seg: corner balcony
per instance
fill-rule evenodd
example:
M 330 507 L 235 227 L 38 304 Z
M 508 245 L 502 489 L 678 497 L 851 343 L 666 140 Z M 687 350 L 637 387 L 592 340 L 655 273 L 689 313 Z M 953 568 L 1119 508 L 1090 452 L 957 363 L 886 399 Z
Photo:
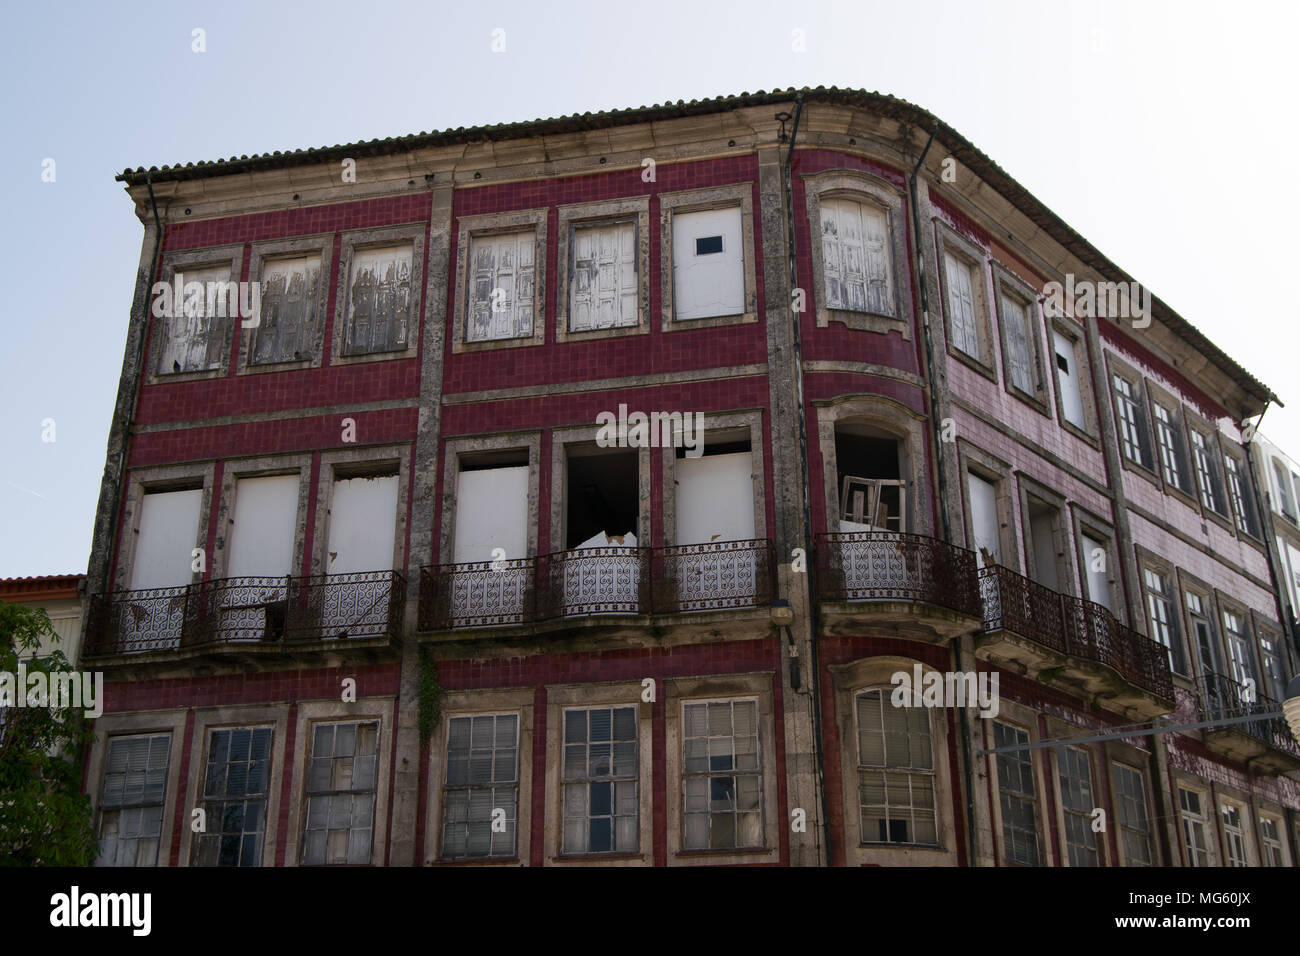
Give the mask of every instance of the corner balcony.
M 602 547 L 565 551 L 531 558 L 422 567 L 417 626 L 424 632 L 464 631 L 529 626 L 544 631 L 573 627 L 656 627 L 692 619 L 697 623 L 721 621 L 737 610 L 759 612 L 765 622 L 775 591 L 775 556 L 772 542 L 762 539 L 649 548 L 637 547 Z
M 1255 719 L 1222 727 L 1204 729 L 1204 740 L 1206 747 L 1227 757 L 1272 771 L 1282 773 L 1300 769 L 1300 745 L 1291 734 L 1284 716 L 1274 716 Z M 1220 720 L 1281 711 L 1280 702 L 1256 692 L 1252 701 L 1245 685 L 1230 677 L 1207 671 L 1200 682 L 1200 708 L 1203 720 Z
M 201 656 L 245 662 L 269 656 L 318 659 L 322 652 L 386 651 L 400 642 L 405 594 L 405 578 L 396 571 L 301 577 L 247 577 L 219 579 L 174 588 L 109 592 L 91 597 L 85 657 L 100 666 L 131 665 Z
M 978 574 L 984 609 L 983 633 L 976 639 L 976 655 L 996 665 L 1024 673 L 1045 684 L 1096 697 L 1100 706 L 1126 716 L 1152 717 L 1173 710 L 1174 695 L 1166 648 L 1118 622 L 1104 606 L 1069 595 L 1061 594 L 1002 566 L 985 566 Z
M 816 539 L 817 583 L 826 633 L 836 635 L 880 634 L 882 628 L 901 636 L 938 644 L 978 628 L 982 614 L 975 553 L 934 538 L 888 530 L 821 534 Z

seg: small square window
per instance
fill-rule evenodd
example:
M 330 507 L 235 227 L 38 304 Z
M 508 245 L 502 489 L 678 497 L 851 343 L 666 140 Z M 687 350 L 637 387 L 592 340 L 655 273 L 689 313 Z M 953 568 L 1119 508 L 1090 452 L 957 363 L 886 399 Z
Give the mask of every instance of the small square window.
M 723 238 L 720 234 L 716 236 L 700 237 L 696 239 L 696 255 L 699 256 L 717 254 L 724 252 L 723 243 Z

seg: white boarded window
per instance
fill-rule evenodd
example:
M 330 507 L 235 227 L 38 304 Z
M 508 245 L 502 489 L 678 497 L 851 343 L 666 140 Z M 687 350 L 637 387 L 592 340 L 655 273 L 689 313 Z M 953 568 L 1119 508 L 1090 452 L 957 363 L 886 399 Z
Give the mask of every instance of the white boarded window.
M 98 839 L 100 853 L 94 865 L 108 867 L 156 866 L 160 847 L 171 734 L 114 737 L 110 739 L 101 793 Z
M 142 498 L 140 520 L 129 587 L 133 589 L 173 588 L 189 585 L 193 581 L 192 555 L 198 533 L 199 515 L 202 493 L 201 489 L 146 493 Z
M 676 543 L 680 545 L 707 543 L 715 541 L 743 541 L 755 538 L 753 466 L 751 451 L 676 459 Z
M 259 323 L 252 333 L 250 364 L 267 364 L 312 358 L 319 310 L 318 295 L 321 261 L 319 255 L 271 260 L 265 262 L 262 267 Z
M 535 231 L 528 231 L 501 235 L 471 236 L 469 256 L 471 274 L 466 336 L 466 342 L 475 342 L 528 337 L 533 336 L 535 288 Z
M 638 301 L 636 224 L 630 221 L 576 226 L 572 228 L 569 285 L 569 331 L 578 332 L 638 325 Z
M 976 324 L 975 301 L 972 285 L 972 269 L 970 265 L 948 251 L 945 255 L 951 341 L 954 347 L 969 355 L 978 359 L 980 353 Z
M 529 467 L 519 466 L 459 470 L 457 477 L 455 532 L 453 563 L 490 562 L 497 557 L 508 560 L 526 557 L 527 544 Z M 496 548 L 501 548 L 503 555 L 493 555 Z
M 1007 353 L 1007 373 L 1013 386 L 1026 394 L 1033 395 L 1035 391 L 1032 364 L 1033 360 L 1028 320 L 1024 303 L 1003 295 L 1001 313 Z
M 1082 430 L 1086 425 L 1077 364 L 1075 343 L 1058 331 L 1052 330 L 1054 354 L 1053 359 L 1056 366 L 1058 386 L 1062 408 L 1062 412 L 1064 419 Z
M 674 283 L 674 319 L 681 320 L 744 314 L 744 251 L 742 241 L 742 214 L 740 206 L 726 208 L 674 214 L 672 218 L 673 279 Z
M 894 301 L 889 238 L 889 220 L 886 211 L 873 205 L 846 199 L 828 199 L 821 202 L 821 235 L 827 308 L 894 315 Z
M 359 355 L 406 350 L 414 292 L 411 286 L 413 251 L 411 242 L 383 248 L 358 250 L 354 253 L 348 290 L 348 319 L 344 344 L 344 355 Z
M 987 561 L 985 551 L 991 556 L 993 563 L 1001 563 L 999 525 L 996 500 L 996 490 L 994 484 L 974 473 L 969 471 L 968 479 L 972 529 L 975 541 L 978 565 L 983 567 Z
M 231 530 L 230 556 L 227 569 L 227 577 L 261 576 L 280 577 L 291 574 L 293 562 L 299 486 L 299 476 L 295 474 L 269 477 L 241 478 L 236 482 L 234 513 Z
M 333 485 L 329 519 L 328 551 L 326 565 L 326 574 L 359 573 L 393 569 L 394 556 L 398 476 L 391 475 L 382 477 L 336 478 Z
M 177 268 L 175 279 L 182 284 L 182 299 L 171 303 L 172 317 L 159 320 L 166 322 L 165 336 L 157 367 L 160 374 L 182 373 L 214 369 L 220 366 L 224 347 L 228 342 L 231 320 L 239 310 L 237 286 L 232 282 L 230 265 L 222 265 L 185 271 Z M 198 283 L 199 289 L 190 289 L 191 283 Z

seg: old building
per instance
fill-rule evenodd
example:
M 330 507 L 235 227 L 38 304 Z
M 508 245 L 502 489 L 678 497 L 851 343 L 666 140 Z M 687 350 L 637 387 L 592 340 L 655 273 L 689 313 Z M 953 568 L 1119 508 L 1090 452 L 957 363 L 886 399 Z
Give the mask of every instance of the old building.
M 106 704 L 85 776 L 108 864 L 965 865 L 1293 864 L 1300 845 L 1300 749 L 1277 718 L 1140 737 L 1133 729 L 1163 716 L 1177 726 L 1260 712 L 1295 666 L 1288 602 L 1280 603 L 1242 430 L 1275 396 L 931 113 L 881 94 L 821 89 L 746 95 L 121 174 L 146 229 L 91 558 L 83 666 L 106 672 Z M 898 674 L 921 686 L 898 707 Z

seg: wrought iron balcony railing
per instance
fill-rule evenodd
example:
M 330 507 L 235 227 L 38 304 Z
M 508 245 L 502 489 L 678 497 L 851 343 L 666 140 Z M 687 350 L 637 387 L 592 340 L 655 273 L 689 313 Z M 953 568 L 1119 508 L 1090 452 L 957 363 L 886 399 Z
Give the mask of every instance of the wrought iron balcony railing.
M 829 601 L 900 601 L 929 603 L 977 618 L 982 614 L 975 553 L 934 538 L 898 532 L 873 531 L 818 534 L 816 550 L 819 598 Z
M 297 645 L 334 639 L 400 638 L 405 596 L 405 579 L 396 571 L 297 577 L 248 577 L 217 579 L 175 588 L 117 591 L 91 597 L 87 639 L 87 655 L 104 656 L 185 649 L 213 645 L 269 644 Z
M 1245 717 L 1255 714 L 1279 713 L 1281 704 L 1265 694 L 1247 694 L 1247 686 L 1228 676 L 1207 671 L 1200 682 L 1201 698 L 1201 711 L 1205 720 L 1215 720 Z M 1271 747 L 1300 759 L 1300 744 L 1291 734 L 1285 718 L 1281 716 L 1259 717 L 1224 729 L 1234 729 Z
M 1056 592 L 1005 567 L 990 565 L 979 570 L 980 591 L 984 600 L 984 632 L 1010 631 L 1058 653 L 1088 660 L 1107 666 L 1133 685 L 1167 700 L 1174 698 L 1167 648 L 1118 622 L 1104 606 L 1076 597 Z
M 774 597 L 775 554 L 770 540 L 757 539 L 651 548 L 601 547 L 561 552 L 530 558 L 446 565 L 421 568 L 419 628 L 425 630 L 497 626 L 578 616 L 618 614 L 669 614 L 766 606 Z

